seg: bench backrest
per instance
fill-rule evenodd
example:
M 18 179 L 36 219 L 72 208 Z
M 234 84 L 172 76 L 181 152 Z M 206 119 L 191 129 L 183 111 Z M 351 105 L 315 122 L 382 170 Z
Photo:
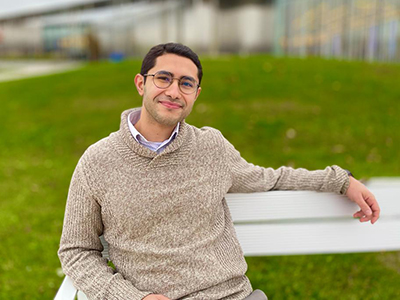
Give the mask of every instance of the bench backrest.
M 373 225 L 369 223 L 361 223 L 351 216 L 358 210 L 357 205 L 343 196 L 329 193 L 303 192 L 273 192 L 247 195 L 239 194 L 228 195 L 227 199 L 235 225 L 236 232 L 245 254 L 249 256 L 270 255 L 311 254 L 334 253 L 367 252 L 400 250 L 400 186 L 396 188 L 370 188 L 378 200 L 382 211 L 379 221 Z

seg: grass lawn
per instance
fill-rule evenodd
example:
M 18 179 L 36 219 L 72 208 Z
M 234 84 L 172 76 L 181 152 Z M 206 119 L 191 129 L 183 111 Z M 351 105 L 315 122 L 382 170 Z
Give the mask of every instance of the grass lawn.
M 391 65 L 330 61 L 319 59 L 287 59 L 260 55 L 247 57 L 224 57 L 217 59 L 203 59 L 204 77 L 202 85 L 203 91 L 187 121 L 197 126 L 210 126 L 218 128 L 236 147 L 248 161 L 265 166 L 278 167 L 282 165 L 319 169 L 329 165 L 337 164 L 351 170 L 359 178 L 378 176 L 400 176 L 400 84 L 400 66 Z M 0 299 L 52 299 L 62 280 L 57 253 L 70 177 L 80 156 L 89 145 L 118 129 L 121 111 L 142 104 L 132 81 L 140 66 L 140 61 L 129 61 L 118 64 L 102 63 L 88 66 L 80 70 L 67 73 L 0 84 L 0 141 L 0 257 Z M 262 288 L 272 300 L 289 299 L 400 299 L 400 252 L 381 253 L 248 258 L 250 278 L 254 288 Z

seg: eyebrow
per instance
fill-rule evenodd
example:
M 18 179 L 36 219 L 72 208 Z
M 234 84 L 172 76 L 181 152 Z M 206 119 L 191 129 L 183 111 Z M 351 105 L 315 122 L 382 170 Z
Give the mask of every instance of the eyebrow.
M 173 77 L 174 77 L 174 73 L 164 70 L 161 70 L 154 73 L 159 73 L 168 74 L 172 76 Z M 178 79 L 186 78 L 184 79 L 189 79 L 194 81 L 197 82 L 197 80 L 191 76 L 185 75 L 182 76 Z
M 168 71 L 162 70 L 155 72 L 154 74 L 159 73 L 170 74 L 168 75 L 174 76 L 174 74 Z

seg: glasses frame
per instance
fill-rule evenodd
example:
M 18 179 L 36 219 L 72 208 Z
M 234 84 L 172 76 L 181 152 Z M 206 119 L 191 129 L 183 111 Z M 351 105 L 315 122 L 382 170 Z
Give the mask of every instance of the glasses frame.
M 166 71 L 159 71 L 153 74 L 145 74 L 141 76 L 146 77 L 152 76 L 153 78 L 153 84 L 158 88 L 162 89 L 166 89 L 170 87 L 173 83 L 175 79 L 178 80 L 178 84 L 179 90 L 183 93 L 187 95 L 190 95 L 196 92 L 200 86 L 194 78 L 193 79 L 196 85 L 196 86 L 192 93 L 191 91 L 190 93 L 186 92 L 181 89 L 181 85 L 180 83 L 182 79 L 187 78 L 192 78 L 189 76 L 183 76 L 180 78 L 173 77 L 172 74 Z M 166 74 L 166 75 L 169 74 L 170 75 L 172 79 L 170 83 L 167 87 L 160 87 L 156 84 L 154 80 L 155 76 L 162 72 Z

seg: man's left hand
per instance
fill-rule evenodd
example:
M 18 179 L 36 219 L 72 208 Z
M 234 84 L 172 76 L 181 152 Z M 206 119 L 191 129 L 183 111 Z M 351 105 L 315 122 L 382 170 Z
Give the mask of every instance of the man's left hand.
M 359 218 L 361 222 L 366 222 L 371 221 L 372 225 L 378 220 L 380 213 L 380 208 L 376 199 L 374 195 L 360 182 L 354 178 L 355 177 L 350 176 L 350 184 L 348 189 L 346 195 L 349 199 L 355 202 L 360 208 L 360 210 L 356 212 L 353 216 L 355 218 Z

